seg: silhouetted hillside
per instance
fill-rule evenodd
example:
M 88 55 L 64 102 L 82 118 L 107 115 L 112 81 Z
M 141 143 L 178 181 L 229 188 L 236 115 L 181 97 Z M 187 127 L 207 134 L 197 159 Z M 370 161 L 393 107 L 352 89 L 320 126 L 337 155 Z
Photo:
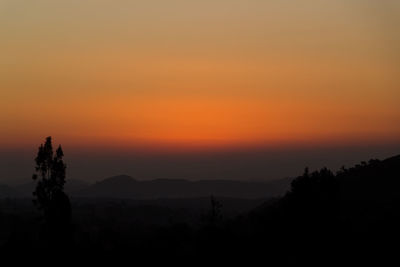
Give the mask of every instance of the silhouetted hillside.
M 395 156 L 382 161 L 376 160 L 371 160 L 368 162 L 363 162 L 351 168 L 340 170 L 336 176 L 340 185 L 341 190 L 340 194 L 343 201 L 384 201 L 396 199 L 400 197 L 400 156 Z
M 189 198 L 206 197 L 213 195 L 224 197 L 241 198 L 262 198 L 275 197 L 283 194 L 289 187 L 290 179 L 285 179 L 262 183 L 263 182 L 250 182 L 222 180 L 213 180 L 191 181 L 179 179 L 159 179 L 147 181 L 138 181 L 126 175 L 122 175 L 105 179 L 79 191 L 74 192 L 73 196 L 85 197 L 108 198 L 129 198 L 138 199 L 161 198 Z
M 207 181 L 165 180 L 139 181 L 127 176 L 111 177 L 81 190 L 82 195 L 86 194 L 90 198 L 74 198 L 72 202 L 73 246 L 67 247 L 69 255 L 89 257 L 91 261 L 109 257 L 114 260 L 143 260 L 147 262 L 158 259 L 180 261 L 190 265 L 213 263 L 221 260 L 225 264 L 242 262 L 250 266 L 261 263 L 265 265 L 337 266 L 344 263 L 357 266 L 371 264 L 379 266 L 398 265 L 398 241 L 400 237 L 400 155 L 384 160 L 371 160 L 349 168 L 343 168 L 335 173 L 326 168 L 311 172 L 306 169 L 304 173 L 292 181 L 289 190 L 282 197 L 258 199 L 243 199 L 218 197 L 182 198 L 185 194 L 191 196 L 198 194 L 243 194 L 253 190 L 257 195 L 272 189 L 268 183 L 251 183 L 227 181 Z M 9 255 L 13 252 L 38 253 L 48 246 L 40 237 L 40 223 L 37 219 L 37 211 L 32 211 L 32 203 L 27 199 L 1 199 L 0 204 L 0 249 Z M 155 198 L 166 194 L 167 198 Z M 275 185 L 279 188 L 281 180 Z M 154 199 L 145 199 L 151 195 Z M 115 198 L 119 195 L 124 199 Z M 100 195 L 104 197 L 93 198 Z
M 377 261 L 381 263 L 396 258 L 396 246 L 392 246 L 400 237 L 400 167 L 400 155 L 382 161 L 373 159 L 350 168 L 342 168 L 336 174 L 326 168 L 310 173 L 307 169 L 303 175 L 293 180 L 290 191 L 282 198 L 259 207 L 248 216 L 238 222 L 236 232 L 248 231 L 245 237 L 252 240 L 252 245 L 249 250 L 259 251 L 259 246 L 266 238 L 275 245 L 262 246 L 274 252 L 276 256 L 285 257 L 280 249 L 284 249 L 291 257 L 286 259 L 288 263 L 303 262 L 318 264 L 327 260 L 331 263 L 339 263 L 347 258 L 359 263 Z

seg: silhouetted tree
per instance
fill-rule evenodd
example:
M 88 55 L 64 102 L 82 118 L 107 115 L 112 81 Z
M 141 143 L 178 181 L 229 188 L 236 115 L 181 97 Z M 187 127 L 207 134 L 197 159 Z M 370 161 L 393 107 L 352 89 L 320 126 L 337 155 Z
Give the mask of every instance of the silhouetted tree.
M 216 226 L 218 223 L 222 218 L 222 214 L 221 210 L 222 206 L 221 202 L 220 202 L 212 195 L 211 194 L 210 201 L 210 209 L 203 219 L 208 226 Z
M 53 151 L 51 137 L 47 137 L 45 143 L 40 145 L 37 156 L 35 159 L 36 165 L 36 172 L 32 178 L 38 181 L 35 190 L 33 194 L 35 198 L 33 201 L 38 208 L 43 211 L 46 225 L 46 230 L 51 238 L 58 238 L 60 241 L 64 239 L 69 231 L 71 212 L 71 208 L 69 198 L 64 192 L 64 187 L 66 175 L 66 165 L 63 160 L 64 155 L 61 146 L 59 146 L 54 154 Z

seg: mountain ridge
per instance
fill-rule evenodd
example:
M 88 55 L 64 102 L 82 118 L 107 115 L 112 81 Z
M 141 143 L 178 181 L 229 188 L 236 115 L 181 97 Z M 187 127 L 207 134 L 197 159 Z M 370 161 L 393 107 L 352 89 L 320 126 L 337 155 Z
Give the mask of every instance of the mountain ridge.
M 212 195 L 221 197 L 242 198 L 248 199 L 276 197 L 284 194 L 290 186 L 291 178 L 286 178 L 269 181 L 243 181 L 218 179 L 202 180 L 193 180 L 166 178 L 159 178 L 151 180 L 138 180 L 131 176 L 123 174 L 109 177 L 90 184 L 80 180 L 72 179 L 67 179 L 65 186 L 65 192 L 74 198 L 106 198 L 129 199 L 151 199 L 174 198 L 189 198 L 208 197 Z M 0 197 L 23 198 L 31 197 L 35 186 L 35 181 L 30 182 L 15 186 L 3 185 L 0 188 Z
M 101 180 L 77 192 L 74 192 L 73 196 L 82 197 L 101 197 L 146 199 L 157 198 L 173 198 L 204 197 L 212 195 L 226 197 L 251 198 L 270 197 L 278 196 L 284 194 L 289 187 L 291 179 L 281 179 L 268 182 L 255 182 L 228 180 L 196 180 L 194 181 L 182 179 L 159 179 L 139 181 L 127 175 L 118 175 Z

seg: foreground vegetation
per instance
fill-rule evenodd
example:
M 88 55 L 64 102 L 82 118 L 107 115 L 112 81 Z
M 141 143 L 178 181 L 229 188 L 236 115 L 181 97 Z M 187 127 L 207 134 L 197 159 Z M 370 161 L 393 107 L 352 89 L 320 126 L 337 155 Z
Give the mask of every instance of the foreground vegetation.
M 224 199 L 217 196 L 205 206 L 194 208 L 178 206 L 174 207 L 169 206 L 140 204 L 122 200 L 102 200 L 94 201 L 74 199 L 72 203 L 72 220 L 67 229 L 57 229 L 61 241 L 54 247 L 54 238 L 48 239 L 44 233 L 46 225 L 42 214 L 34 209 L 28 200 L 1 200 L 0 223 L 1 231 L 0 240 L 1 252 L 7 255 L 26 253 L 36 253 L 45 249 L 51 255 L 55 255 L 62 250 L 63 255 L 78 256 L 93 256 L 97 260 L 105 257 L 156 260 L 162 259 L 200 261 L 214 260 L 233 261 L 261 260 L 266 263 L 299 264 L 297 263 L 340 264 L 344 259 L 351 260 L 357 264 L 374 260 L 381 263 L 396 258 L 400 219 L 400 196 L 399 192 L 400 164 L 400 156 L 382 161 L 372 160 L 347 169 L 342 167 L 336 174 L 325 168 L 311 173 L 306 169 L 305 173 L 293 180 L 291 188 L 283 197 L 262 202 L 254 201 L 239 213 L 224 211 Z M 257 206 L 250 210 L 251 205 Z

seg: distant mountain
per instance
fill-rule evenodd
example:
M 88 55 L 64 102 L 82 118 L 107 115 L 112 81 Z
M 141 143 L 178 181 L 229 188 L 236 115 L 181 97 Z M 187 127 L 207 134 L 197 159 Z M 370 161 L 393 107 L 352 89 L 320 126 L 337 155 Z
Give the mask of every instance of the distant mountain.
M 12 187 L 17 193 L 19 197 L 32 197 L 32 192 L 34 191 L 36 184 L 36 182 L 32 180 L 33 181 Z M 88 183 L 85 182 L 80 180 L 74 179 L 66 179 L 65 188 L 65 192 L 69 194 L 74 194 L 72 193 L 78 191 L 88 186 Z
M 289 189 L 290 185 L 291 179 L 283 179 L 266 182 L 252 182 L 225 180 L 206 180 L 192 181 L 181 179 L 158 179 L 146 181 L 139 181 L 127 175 L 119 175 L 105 179 L 90 185 L 82 180 L 66 179 L 65 189 L 66 193 L 73 197 L 102 198 L 137 199 L 187 198 L 209 197 L 211 195 L 230 198 L 247 198 L 247 199 L 276 197 L 282 195 Z M 0 185 L 0 198 L 9 197 L 18 197 L 31 198 L 36 185 L 35 180 L 30 182 L 16 186 Z
M 223 197 L 244 198 L 262 198 L 278 196 L 284 194 L 289 187 L 291 179 L 284 179 L 267 182 L 253 182 L 222 180 L 210 180 L 190 181 L 182 179 L 159 179 L 147 181 L 139 181 L 129 176 L 121 175 L 105 179 L 83 189 L 73 193 L 74 196 L 83 197 L 110 198 L 123 198 L 140 199 L 163 198 L 187 198 L 204 197 L 212 195 Z
M 75 196 L 94 197 L 115 197 L 119 195 L 122 199 L 130 196 L 133 189 L 137 187 L 138 182 L 133 178 L 129 176 L 125 175 L 120 175 L 118 176 L 114 176 L 103 180 L 80 190 L 76 191 L 73 193 Z

